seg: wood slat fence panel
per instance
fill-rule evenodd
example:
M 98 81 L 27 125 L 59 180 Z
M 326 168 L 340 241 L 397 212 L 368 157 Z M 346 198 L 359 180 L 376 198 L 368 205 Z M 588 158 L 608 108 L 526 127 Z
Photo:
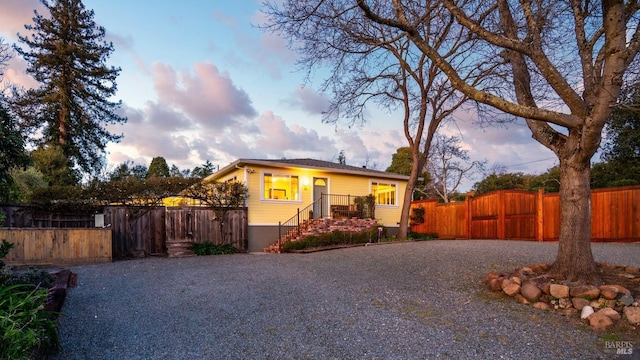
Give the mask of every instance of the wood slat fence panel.
M 0 229 L 0 239 L 5 239 L 15 245 L 4 260 L 8 265 L 17 266 L 68 266 L 106 262 L 112 262 L 111 229 L 41 229 L 12 228 L 10 229 Z
M 434 200 L 424 200 L 412 203 L 412 207 L 422 206 L 426 209 L 424 224 L 413 224 L 410 230 L 421 233 L 436 233 L 442 239 L 460 238 L 475 239 L 485 238 L 554 241 L 559 239 L 560 219 L 560 199 L 557 193 L 548 194 L 513 190 L 507 190 L 489 193 L 473 198 L 467 198 L 464 203 L 437 204 L 433 205 Z M 597 242 L 619 241 L 624 242 L 640 241 L 640 186 L 629 186 L 629 187 L 598 189 L 592 190 L 591 201 L 592 223 L 592 241 Z M 468 230 L 462 234 L 465 223 Z M 461 209 L 466 210 L 460 214 Z
M 463 203 L 452 203 L 450 204 L 440 204 L 436 205 L 437 227 L 439 237 L 452 239 L 461 238 L 466 238 L 467 230 L 465 218 L 466 212 L 466 205 Z

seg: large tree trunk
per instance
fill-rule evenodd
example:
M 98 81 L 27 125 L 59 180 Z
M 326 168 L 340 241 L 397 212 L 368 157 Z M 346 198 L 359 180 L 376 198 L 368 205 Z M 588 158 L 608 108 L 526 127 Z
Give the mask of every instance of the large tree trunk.
M 413 166 L 404 194 L 403 199 L 401 216 L 400 220 L 398 233 L 397 237 L 400 239 L 406 239 L 408 236 L 408 231 L 410 215 L 410 210 L 411 202 L 413 198 L 413 193 L 419 174 L 417 167 Z
M 555 261 L 550 270 L 549 275 L 555 278 L 562 279 L 573 282 L 583 282 L 597 284 L 602 283 L 591 250 L 591 205 L 590 182 L 590 165 L 588 159 L 586 164 L 580 164 L 574 159 L 569 160 L 560 158 L 560 206 L 561 216 L 558 253 Z

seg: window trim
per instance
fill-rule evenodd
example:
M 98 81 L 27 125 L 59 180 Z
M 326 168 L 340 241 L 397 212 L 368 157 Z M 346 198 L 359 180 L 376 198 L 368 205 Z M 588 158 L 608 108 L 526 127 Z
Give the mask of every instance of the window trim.
M 400 206 L 398 205 L 399 183 L 392 181 L 377 179 L 370 179 L 370 192 L 374 197 L 375 205 L 376 207 L 393 208 L 397 208 Z M 383 185 L 395 186 L 394 197 L 394 204 L 381 204 L 377 203 L 378 195 L 373 193 L 374 183 L 378 185 L 382 184 Z
M 302 189 L 301 178 L 299 174 L 292 173 L 280 171 L 266 171 L 262 170 L 260 174 L 260 201 L 263 202 L 273 203 L 292 204 L 299 204 L 303 202 L 302 197 L 303 194 Z M 298 193 L 298 200 L 277 199 L 273 199 L 265 198 L 265 175 L 276 176 L 298 177 L 297 191 Z

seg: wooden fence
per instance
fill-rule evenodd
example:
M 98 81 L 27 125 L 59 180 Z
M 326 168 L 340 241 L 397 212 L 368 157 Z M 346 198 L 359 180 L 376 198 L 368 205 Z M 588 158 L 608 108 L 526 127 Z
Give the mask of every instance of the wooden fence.
M 218 244 L 226 243 L 232 245 L 241 251 L 246 251 L 248 247 L 248 233 L 247 208 L 230 210 L 226 215 L 224 228 L 226 233 L 224 239 L 221 230 L 220 221 L 216 218 L 214 210 L 201 207 L 188 207 L 170 208 L 160 207 L 149 210 L 137 218 L 131 218 L 132 209 L 128 209 L 124 207 L 109 207 L 104 210 L 105 218 L 105 226 L 109 226 L 113 231 L 113 258 L 119 258 L 133 256 L 158 255 L 167 253 L 167 242 L 194 242 L 198 243 L 208 241 Z
M 434 200 L 422 200 L 412 202 L 411 208 L 421 207 L 425 209 L 424 222 L 411 225 L 411 231 L 428 234 L 436 234 L 443 239 L 507 239 L 549 241 L 557 241 L 559 237 L 560 221 L 560 202 L 558 193 L 533 192 L 513 190 L 507 190 L 488 193 L 473 198 L 469 197 L 463 202 L 441 204 Z M 640 241 L 640 186 L 631 186 L 618 188 L 594 189 L 591 194 L 592 230 L 592 242 L 629 242 Z
M 38 211 L 33 211 L 29 206 L 18 204 L 0 204 L 0 213 L 5 213 L 5 220 L 4 224 L 0 224 L 0 227 L 21 228 L 93 228 L 95 223 L 95 214 L 66 214 Z
M 108 262 L 112 261 L 111 234 L 111 229 L 16 229 L 0 228 L 0 238 L 15 244 L 4 260 L 7 265 L 26 266 L 67 266 L 96 263 Z
M 108 206 L 103 211 L 105 228 L 109 229 L 110 239 L 109 258 L 120 258 L 167 254 L 167 242 L 201 242 L 210 241 L 216 244 L 228 243 L 242 251 L 248 251 L 248 231 L 247 208 L 234 209 L 227 212 L 224 229 L 226 236 L 222 236 L 220 221 L 216 218 L 214 210 L 201 207 L 160 207 L 148 209 L 117 206 Z M 45 249 L 49 246 L 47 242 L 56 241 L 31 234 L 38 229 L 45 229 L 44 234 L 48 234 L 56 228 L 68 230 L 80 230 L 80 228 L 92 228 L 87 230 L 94 230 L 96 214 L 76 215 L 45 213 L 31 213 L 27 207 L 18 205 L 0 205 L 0 211 L 6 214 L 4 227 L 14 230 L 26 230 L 21 233 L 13 233 L 11 243 L 24 242 L 16 237 L 20 234 L 35 241 L 45 241 Z M 56 239 L 61 238 L 66 242 L 77 242 L 77 244 L 68 244 L 74 251 L 61 250 L 64 254 L 73 255 L 75 250 L 91 246 L 83 236 L 70 235 L 77 233 L 72 231 L 65 235 L 56 231 Z M 87 256 L 84 250 L 79 250 L 81 257 Z M 14 247 L 11 253 L 17 252 Z M 26 249 L 32 249 L 28 245 Z

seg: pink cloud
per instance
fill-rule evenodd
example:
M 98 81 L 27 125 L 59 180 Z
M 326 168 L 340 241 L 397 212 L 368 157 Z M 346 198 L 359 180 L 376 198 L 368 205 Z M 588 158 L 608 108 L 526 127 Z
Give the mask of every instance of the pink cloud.
M 266 112 L 258 119 L 258 125 L 261 130 L 261 134 L 256 136 L 256 146 L 259 148 L 267 148 L 271 151 L 283 153 L 289 151 L 293 151 L 297 150 L 309 152 L 317 152 L 321 153 L 330 149 L 335 149 L 334 141 L 325 136 L 320 136 L 316 130 L 309 129 L 296 125 L 287 126 L 284 120 L 280 117 L 275 115 L 271 112 Z
M 160 101 L 179 109 L 194 119 L 202 126 L 206 128 L 221 128 L 232 125 L 243 119 L 252 117 L 257 114 L 248 95 L 244 90 L 237 88 L 233 82 L 226 73 L 221 73 L 216 66 L 210 63 L 195 63 L 193 73 L 185 71 L 177 73 L 170 65 L 155 63 L 153 67 L 154 86 Z
M 10 41 L 17 41 L 17 35 L 18 31 L 21 35 L 26 35 L 25 24 L 32 24 L 32 19 L 34 16 L 34 10 L 36 10 L 43 15 L 46 10 L 38 0 L 2 0 L 2 11 L 0 11 L 0 33 L 5 34 Z

